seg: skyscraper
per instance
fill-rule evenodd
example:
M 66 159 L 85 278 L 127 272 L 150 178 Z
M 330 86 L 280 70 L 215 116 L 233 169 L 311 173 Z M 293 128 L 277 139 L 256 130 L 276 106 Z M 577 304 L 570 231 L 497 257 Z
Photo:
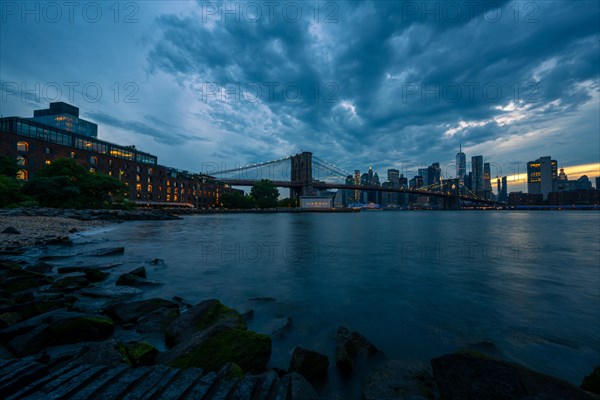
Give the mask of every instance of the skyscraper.
M 527 170 L 528 192 L 530 194 L 542 194 L 544 199 L 547 199 L 548 193 L 557 191 L 557 180 L 558 176 L 557 171 L 557 160 L 552 160 L 550 156 L 542 157 L 534 161 L 527 162 Z
M 464 182 L 466 173 L 466 157 L 465 153 L 462 152 L 462 141 L 461 141 L 459 149 L 459 151 L 456 155 L 456 176 L 459 180 L 460 182 Z
M 399 170 L 395 169 L 387 169 L 387 180 L 390 188 L 400 188 L 400 177 Z M 399 197 L 399 193 L 390 193 L 387 197 L 389 203 L 394 204 L 398 204 Z
M 434 162 L 436 163 L 432 163 L 432 165 L 427 168 L 427 178 L 426 185 L 436 185 L 440 184 L 441 180 L 441 170 L 439 162 Z
M 479 155 L 472 157 L 472 167 L 471 165 L 472 171 L 471 182 L 472 190 L 476 192 L 480 192 L 484 190 L 483 171 L 483 156 Z
M 483 191 L 485 194 L 485 199 L 489 199 L 492 193 L 492 182 L 490 168 L 490 163 L 484 163 L 483 166 Z

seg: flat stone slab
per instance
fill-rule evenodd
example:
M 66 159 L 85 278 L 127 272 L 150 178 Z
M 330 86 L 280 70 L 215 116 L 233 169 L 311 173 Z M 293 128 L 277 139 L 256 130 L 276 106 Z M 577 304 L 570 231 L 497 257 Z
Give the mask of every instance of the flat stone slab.
M 278 399 L 293 400 L 317 400 L 317 396 L 308 383 L 300 375 L 286 376 L 280 379 L 275 372 L 269 371 L 259 375 L 250 375 L 228 378 L 223 371 L 217 374 L 213 372 L 207 373 L 197 368 L 181 370 L 159 365 L 135 368 L 122 365 L 112 367 L 88 364 L 68 364 L 51 370 L 45 365 L 26 359 L 15 359 L 11 360 L 0 360 L 0 391 L 3 399 L 10 400 L 24 399 L 31 400 L 64 399 L 78 400 L 89 399 L 108 399 L 117 398 L 130 400 L 157 399 L 182 400 L 186 399 L 203 400 L 274 400 Z

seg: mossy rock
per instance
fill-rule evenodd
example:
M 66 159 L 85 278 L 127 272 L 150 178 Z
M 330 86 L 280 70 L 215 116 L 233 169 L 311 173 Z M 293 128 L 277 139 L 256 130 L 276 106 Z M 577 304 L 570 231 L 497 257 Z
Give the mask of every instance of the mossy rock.
M 47 330 L 50 340 L 53 345 L 57 345 L 75 343 L 85 341 L 95 341 L 104 339 L 110 336 L 113 332 L 115 327 L 113 322 L 110 318 L 98 316 L 87 316 L 83 317 L 76 317 L 57 321 L 50 324 Z
M 16 312 L 5 312 L 7 313 L 0 314 L 0 329 L 8 327 L 13 325 L 19 322 L 23 319 L 22 315 Z
M 12 266 L 5 269 L 0 273 L 0 289 L 8 293 L 14 293 L 51 284 L 53 282 L 52 278 L 39 273 L 25 270 L 20 267 L 16 267 Z
M 244 376 L 244 372 L 241 367 L 234 363 L 227 363 L 222 369 L 220 372 L 226 381 L 227 380 L 239 380 L 243 378 Z
M 233 329 L 222 325 L 196 334 L 190 340 L 180 344 L 174 348 L 162 358 L 161 363 L 175 368 L 184 369 L 195 367 L 201 368 L 207 371 L 217 371 L 229 362 L 235 363 L 244 371 L 252 373 L 260 373 L 264 371 L 271 355 L 271 340 L 269 336 L 242 329 Z
M 600 366 L 598 366 L 587 376 L 583 380 L 581 387 L 582 389 L 595 394 L 600 394 Z
M 211 299 L 199 303 L 185 312 L 174 321 L 166 331 L 166 339 L 168 345 L 173 346 L 180 343 L 197 332 L 216 326 L 221 325 L 236 329 L 247 330 L 246 322 L 240 313 L 234 309 L 223 305 L 219 300 Z
M 135 342 L 124 344 L 119 342 L 119 351 L 122 355 L 124 360 L 130 365 L 136 367 L 153 365 L 156 358 L 159 352 L 155 347 L 145 342 Z

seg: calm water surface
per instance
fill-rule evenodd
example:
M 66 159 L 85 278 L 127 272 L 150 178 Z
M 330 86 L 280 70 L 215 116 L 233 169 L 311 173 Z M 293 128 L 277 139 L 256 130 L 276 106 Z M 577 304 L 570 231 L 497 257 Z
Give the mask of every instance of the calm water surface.
M 334 349 L 333 334 L 340 324 L 362 333 L 390 357 L 427 362 L 431 358 L 482 340 L 494 342 L 507 358 L 578 384 L 600 360 L 600 212 L 363 212 L 354 214 L 230 214 L 191 216 L 179 221 L 129 222 L 83 234 L 76 239 L 80 246 L 99 247 L 122 245 L 126 246 L 125 262 L 112 275 L 112 286 L 117 274 L 156 258 L 164 259 L 165 265 L 147 266 L 149 279 L 164 282 L 162 286 L 144 292 L 143 297 L 179 295 L 192 304 L 207 298 L 217 298 L 242 312 L 252 307 L 256 312 L 251 328 L 261 332 L 272 331 L 278 317 L 293 317 L 294 329 L 284 341 L 274 341 L 272 366 L 287 367 L 291 349 L 298 344 L 331 355 Z M 273 302 L 251 301 L 256 297 L 273 297 Z

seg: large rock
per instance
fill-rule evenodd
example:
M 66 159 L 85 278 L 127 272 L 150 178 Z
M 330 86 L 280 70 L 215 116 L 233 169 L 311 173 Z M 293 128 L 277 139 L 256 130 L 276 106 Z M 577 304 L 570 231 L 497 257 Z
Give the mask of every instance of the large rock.
M 438 399 L 437 388 L 430 373 L 426 370 L 425 366 L 418 363 L 413 363 L 409 364 L 398 360 L 390 360 L 370 374 L 363 388 L 363 400 L 417 400 Z
M 39 261 L 32 265 L 25 268 L 26 270 L 39 273 L 47 273 L 51 272 L 54 267 L 53 265 L 46 263 L 42 261 Z
M 78 275 L 74 276 L 70 276 L 64 277 L 55 281 L 51 287 L 52 291 L 56 291 L 68 293 L 75 291 L 79 289 L 87 287 L 90 283 L 88 279 L 83 275 Z
M 138 319 L 160 308 L 165 308 L 175 310 L 179 310 L 179 305 L 176 303 L 165 299 L 157 298 L 128 302 L 121 302 L 113 305 L 106 310 L 107 314 L 119 322 L 124 323 L 130 323 L 137 322 Z
M 223 367 L 228 361 L 237 364 L 246 372 L 259 373 L 264 371 L 271 355 L 271 340 L 269 336 L 242 329 L 235 329 L 225 325 L 216 325 L 193 334 L 190 338 L 180 343 L 169 351 L 159 356 L 158 363 L 181 369 L 196 367 L 209 371 L 216 371 Z
M 157 332 L 164 333 L 173 321 L 180 316 L 179 308 L 167 307 L 161 307 L 139 318 L 137 322 L 137 331 L 144 333 Z
M 201 302 L 184 312 L 170 325 L 166 331 L 167 344 L 171 346 L 177 345 L 198 332 L 217 325 L 243 330 L 247 328 L 245 321 L 241 315 L 235 310 L 224 305 L 218 300 L 214 299 L 210 299 Z
M 145 342 L 130 342 L 132 343 L 121 344 L 120 342 L 119 347 L 120 351 L 126 358 L 129 364 L 135 367 L 153 365 L 156 358 L 159 352 L 155 347 Z
M 120 275 L 116 282 L 116 286 L 130 286 L 134 287 L 149 286 L 158 285 L 159 283 L 146 280 L 146 271 L 144 267 L 140 267 L 130 272 Z
M 356 332 L 352 332 L 344 327 L 339 327 L 336 336 L 336 342 L 335 361 L 338 368 L 343 372 L 348 373 L 357 370 L 359 363 L 380 352 L 380 351 L 363 336 Z
M 446 400 L 478 400 L 482 399 L 495 400 L 531 400 L 535 399 L 552 400 L 591 400 L 591 396 L 568 382 L 529 369 L 523 366 L 488 356 L 481 353 L 463 351 L 443 356 L 431 360 L 434 378 L 439 388 L 440 396 Z
M 125 247 L 117 247 L 113 248 L 104 248 L 96 250 L 93 255 L 96 256 L 100 257 L 109 256 L 120 255 L 124 254 L 125 249 L 123 248 Z
M 299 346 L 297 346 L 292 353 L 289 369 L 290 372 L 296 372 L 302 375 L 310 381 L 320 380 L 326 377 L 329 365 L 329 360 L 327 356 L 314 351 L 309 350 Z
M 23 269 L 17 264 L 13 264 L 0 270 L 0 289 L 8 293 L 14 293 L 42 286 L 48 285 L 53 282 L 51 278 L 43 274 Z
M 594 393 L 600 395 L 600 366 L 597 366 L 589 375 L 584 378 L 582 383 L 581 388 L 589 392 Z
M 116 340 L 113 339 L 100 342 L 93 342 L 87 343 L 83 346 L 81 354 L 76 357 L 72 360 L 73 363 L 84 364 L 104 365 L 110 367 L 122 364 L 128 364 L 128 359 L 126 355 L 121 352 L 120 344 Z
M 102 340 L 110 336 L 114 330 L 114 325 L 113 321 L 106 317 L 93 315 L 88 315 L 70 312 L 55 312 L 46 321 L 36 326 L 33 330 L 12 339 L 9 343 L 9 347 L 15 352 L 21 356 L 31 355 L 39 352 L 47 347 L 81 342 Z

